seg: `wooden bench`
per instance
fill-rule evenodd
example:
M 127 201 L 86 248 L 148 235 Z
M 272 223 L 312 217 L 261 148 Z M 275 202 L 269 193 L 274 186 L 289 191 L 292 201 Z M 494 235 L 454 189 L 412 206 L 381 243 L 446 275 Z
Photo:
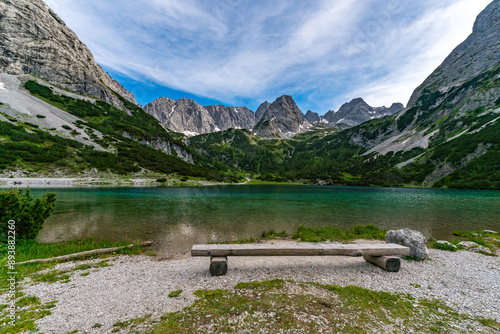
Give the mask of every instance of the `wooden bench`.
M 400 258 L 395 256 L 402 256 L 409 255 L 410 248 L 395 244 L 336 244 L 314 243 L 291 243 L 289 244 L 215 244 L 193 245 L 191 252 L 191 256 L 196 257 L 211 257 L 210 266 L 210 273 L 214 276 L 221 276 L 226 274 L 228 266 L 227 261 L 227 256 L 345 256 L 358 257 L 362 256 L 365 260 L 390 272 L 397 272 L 400 267 Z

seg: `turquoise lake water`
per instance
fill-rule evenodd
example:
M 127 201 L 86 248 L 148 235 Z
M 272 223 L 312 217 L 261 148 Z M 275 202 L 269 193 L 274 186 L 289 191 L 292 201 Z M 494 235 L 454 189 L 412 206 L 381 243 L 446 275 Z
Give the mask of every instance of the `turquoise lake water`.
M 161 247 L 163 254 L 176 254 L 188 251 L 192 244 L 260 236 L 261 231 L 271 229 L 292 232 L 300 225 L 315 227 L 331 226 L 345 228 L 350 226 L 372 224 L 383 229 L 411 228 L 436 238 L 448 238 L 453 230 L 466 230 L 485 229 L 500 230 L 500 192 L 496 191 L 344 187 L 272 185 L 239 186 L 130 188 L 82 188 L 34 189 L 33 194 L 41 194 L 48 190 L 57 192 L 57 205 L 53 216 L 49 218 L 38 239 L 43 242 L 53 242 L 92 237 L 97 239 L 120 240 L 152 240 Z

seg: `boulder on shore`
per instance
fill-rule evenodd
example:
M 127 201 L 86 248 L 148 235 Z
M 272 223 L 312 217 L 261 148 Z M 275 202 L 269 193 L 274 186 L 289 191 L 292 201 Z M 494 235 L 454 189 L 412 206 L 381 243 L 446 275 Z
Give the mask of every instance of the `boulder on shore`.
M 400 230 L 390 230 L 386 232 L 385 241 L 388 243 L 393 243 L 405 246 L 410 248 L 410 257 L 411 257 L 417 260 L 422 260 L 426 259 L 428 255 L 428 251 L 426 245 L 428 240 L 420 232 L 408 229 L 402 229 Z

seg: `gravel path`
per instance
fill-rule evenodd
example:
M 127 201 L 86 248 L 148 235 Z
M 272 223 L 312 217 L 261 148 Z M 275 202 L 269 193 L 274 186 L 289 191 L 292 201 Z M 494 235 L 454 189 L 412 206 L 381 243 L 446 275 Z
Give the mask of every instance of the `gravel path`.
M 119 256 L 108 261 L 113 266 L 83 271 L 74 271 L 69 283 L 54 283 L 26 284 L 23 291 L 28 295 L 37 295 L 43 302 L 58 301 L 51 315 L 37 321 L 42 333 L 65 333 L 78 329 L 78 333 L 110 333 L 114 323 L 152 314 L 155 319 L 168 312 L 177 311 L 193 303 L 195 299 L 193 292 L 199 289 L 232 289 L 237 283 L 278 278 L 299 281 L 313 281 L 325 284 L 354 285 L 371 289 L 393 292 L 406 292 L 418 298 L 439 299 L 463 313 L 500 320 L 500 258 L 462 251 L 453 253 L 430 249 L 430 260 L 423 262 L 403 261 L 399 273 L 388 273 L 366 262 L 361 258 L 339 257 L 307 257 L 229 258 L 229 270 L 227 275 L 222 277 L 211 277 L 208 272 L 209 258 L 192 258 L 177 260 L 161 261 L 145 256 Z M 65 270 L 91 261 L 82 261 L 74 263 L 59 264 L 56 269 Z M 178 289 L 185 290 L 179 298 L 168 298 L 168 293 Z M 97 329 L 91 327 L 97 323 L 103 326 Z M 91 272 L 86 276 L 80 276 L 86 272 Z

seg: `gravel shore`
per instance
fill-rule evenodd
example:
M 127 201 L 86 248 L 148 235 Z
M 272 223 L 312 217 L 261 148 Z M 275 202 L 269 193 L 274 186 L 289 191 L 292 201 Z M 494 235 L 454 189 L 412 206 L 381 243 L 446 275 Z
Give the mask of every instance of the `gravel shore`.
M 366 262 L 361 258 L 339 257 L 281 257 L 229 258 L 229 270 L 227 275 L 222 277 L 211 277 L 208 272 L 209 258 L 191 258 L 178 260 L 158 261 L 154 257 L 140 256 L 122 256 L 110 259 L 108 267 L 74 271 L 69 283 L 26 283 L 23 288 L 25 294 L 38 296 L 43 302 L 58 301 L 51 315 L 36 322 L 42 333 L 66 333 L 78 329 L 78 333 L 109 333 L 117 321 L 124 321 L 150 314 L 155 319 L 168 312 L 178 311 L 194 302 L 193 292 L 199 289 L 232 289 L 239 282 L 261 281 L 278 278 L 298 281 L 312 281 L 324 284 L 354 285 L 370 289 L 392 292 L 406 292 L 417 298 L 439 299 L 460 312 L 500 321 L 500 258 L 462 251 L 454 253 L 430 249 L 430 259 L 423 262 L 402 260 L 401 270 L 397 273 L 389 273 Z M 67 270 L 79 265 L 100 260 L 64 263 L 59 265 L 55 269 Z M 168 294 L 181 288 L 184 292 L 177 298 L 168 298 Z M 100 324 L 101 328 L 91 328 L 96 324 Z

